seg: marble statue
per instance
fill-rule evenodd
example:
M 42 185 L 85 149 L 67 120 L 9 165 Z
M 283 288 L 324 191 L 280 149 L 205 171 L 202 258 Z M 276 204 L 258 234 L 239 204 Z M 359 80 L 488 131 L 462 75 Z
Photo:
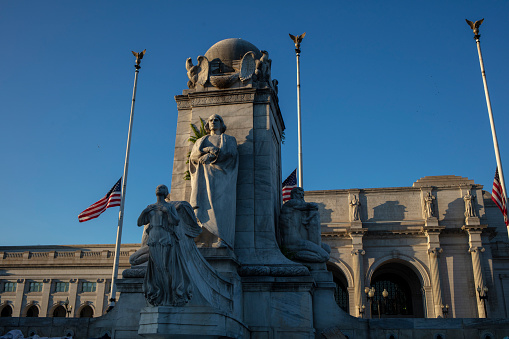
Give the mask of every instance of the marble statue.
M 212 247 L 225 247 L 234 248 L 236 205 L 236 191 L 238 167 L 238 154 L 236 138 L 225 134 L 226 126 L 221 116 L 214 114 L 208 118 L 204 128 L 209 134 L 197 140 L 192 149 L 189 161 L 189 169 L 191 180 L 191 193 L 190 202 L 195 210 L 200 225 L 216 238 L 213 243 Z
M 474 199 L 476 199 L 470 193 L 470 191 L 467 191 L 467 193 L 463 198 L 463 199 L 465 203 L 465 214 L 464 212 L 465 217 L 476 217 L 475 212 L 473 208 Z
M 351 210 L 352 221 L 356 221 L 360 220 L 360 202 L 356 196 L 355 194 L 354 197 L 350 202 Z
M 280 218 L 281 240 L 281 246 L 291 254 L 291 259 L 300 261 L 320 263 L 325 262 L 329 259 L 330 247 L 326 244 L 321 244 L 321 228 L 320 217 L 317 204 L 304 202 L 304 190 L 298 186 L 291 191 L 291 199 L 284 204 L 282 208 Z
M 149 252 L 148 262 L 143 287 L 146 300 L 152 306 L 181 306 L 187 303 L 192 297 L 193 289 L 190 275 L 186 262 L 188 255 L 185 243 L 193 240 L 202 231 L 196 223 L 186 222 L 179 226 L 181 220 L 174 204 L 165 201 L 169 189 L 164 185 L 159 185 L 156 189 L 157 202 L 148 206 L 143 210 L 138 219 L 138 226 L 148 225 L 146 229 Z
M 429 191 L 424 199 L 425 205 L 425 217 L 428 219 L 434 217 L 434 205 L 433 201 L 435 198 Z

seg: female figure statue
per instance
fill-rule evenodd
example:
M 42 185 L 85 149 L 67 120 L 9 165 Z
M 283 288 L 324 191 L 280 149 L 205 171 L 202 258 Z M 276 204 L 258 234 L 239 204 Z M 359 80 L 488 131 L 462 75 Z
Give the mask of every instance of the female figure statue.
M 196 141 L 191 152 L 189 169 L 192 188 L 190 202 L 195 209 L 198 220 L 203 228 L 214 236 L 212 247 L 228 247 L 233 249 L 235 233 L 236 199 L 236 190 L 238 167 L 238 158 L 237 143 L 235 137 L 224 134 L 226 127 L 221 116 L 214 114 L 208 118 L 205 128 L 209 134 Z

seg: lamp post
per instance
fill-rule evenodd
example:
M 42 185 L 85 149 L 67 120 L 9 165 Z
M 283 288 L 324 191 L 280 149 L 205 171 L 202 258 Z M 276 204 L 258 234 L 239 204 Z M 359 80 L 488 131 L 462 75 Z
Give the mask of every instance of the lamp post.
M 449 306 L 447 303 L 444 307 L 444 305 L 441 305 L 443 316 L 444 314 L 444 318 L 448 318 L 447 317 L 449 310 Z
M 488 289 L 485 285 L 482 289 L 481 286 L 478 286 L 477 290 L 479 298 L 479 299 L 483 301 L 484 311 L 485 311 L 486 319 L 488 316 L 487 311 L 486 302 L 488 298 Z
M 388 291 L 384 288 L 383 293 L 382 291 L 383 301 L 385 311 L 386 313 L 386 303 L 388 295 Z M 380 307 L 379 309 L 379 319 L 380 317 Z
M 375 292 L 375 288 L 374 287 L 368 288 L 370 287 L 365 287 L 365 292 L 370 305 L 370 318 L 372 318 L 372 304 Z
M 359 307 L 359 313 L 361 318 L 363 318 L 363 316 L 365 312 L 365 305 L 363 305 Z
M 68 296 L 64 302 L 64 306 L 66 310 L 67 316 L 68 317 L 70 317 L 70 315 L 72 311 L 72 305 L 69 305 L 69 301 Z

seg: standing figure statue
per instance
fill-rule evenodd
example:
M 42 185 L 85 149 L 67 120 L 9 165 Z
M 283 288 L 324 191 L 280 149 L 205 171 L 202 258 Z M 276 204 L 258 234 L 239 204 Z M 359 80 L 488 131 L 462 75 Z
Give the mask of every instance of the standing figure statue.
M 291 190 L 291 199 L 284 204 L 281 210 L 280 220 L 281 238 L 281 244 L 291 255 L 291 259 L 308 262 L 320 263 L 325 262 L 329 259 L 330 247 L 326 244 L 322 244 L 321 239 L 321 228 L 320 217 L 317 204 L 304 202 L 304 189 L 297 187 Z
M 465 217 L 476 217 L 475 212 L 473 208 L 474 196 L 471 195 L 469 190 L 467 193 L 463 198 L 463 199 L 465 203 L 465 214 L 464 212 Z
M 191 232 L 187 230 L 179 230 L 180 218 L 174 205 L 165 201 L 169 189 L 164 185 L 159 185 L 156 189 L 157 202 L 148 206 L 142 212 L 138 219 L 138 226 L 148 225 L 145 229 L 149 251 L 148 264 L 145 275 L 143 287 L 145 297 L 148 303 L 154 306 L 182 306 L 192 298 L 192 287 L 190 275 L 186 266 L 186 256 L 182 250 L 182 243 L 186 235 L 193 237 L 197 236 L 201 231 L 197 225 Z
M 352 221 L 356 221 L 360 220 L 360 202 L 356 196 L 355 194 L 354 197 L 350 202 L 351 210 Z
M 433 201 L 435 198 L 431 193 L 429 191 L 424 199 L 425 203 L 425 215 L 426 219 L 428 219 L 434 217 L 434 206 Z
M 190 155 L 189 168 L 192 188 L 190 202 L 195 209 L 198 220 L 202 227 L 209 232 L 202 232 L 202 239 L 196 239 L 214 247 L 234 247 L 236 207 L 236 191 L 238 167 L 238 158 L 237 143 L 234 137 L 225 134 L 226 126 L 221 116 L 214 114 L 207 119 L 205 127 L 208 134 L 195 142 Z M 206 234 L 210 235 L 207 240 Z

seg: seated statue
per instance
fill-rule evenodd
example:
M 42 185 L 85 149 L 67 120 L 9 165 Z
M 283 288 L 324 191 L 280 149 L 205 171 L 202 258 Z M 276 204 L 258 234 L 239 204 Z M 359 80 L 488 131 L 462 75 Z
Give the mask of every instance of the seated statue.
M 330 247 L 326 244 L 321 244 L 321 230 L 320 217 L 317 204 L 304 202 L 304 190 L 298 186 L 291 191 L 291 199 L 284 204 L 282 208 L 280 217 L 281 245 L 290 254 L 289 256 L 292 260 L 316 263 L 321 263 L 325 262 L 329 259 Z

